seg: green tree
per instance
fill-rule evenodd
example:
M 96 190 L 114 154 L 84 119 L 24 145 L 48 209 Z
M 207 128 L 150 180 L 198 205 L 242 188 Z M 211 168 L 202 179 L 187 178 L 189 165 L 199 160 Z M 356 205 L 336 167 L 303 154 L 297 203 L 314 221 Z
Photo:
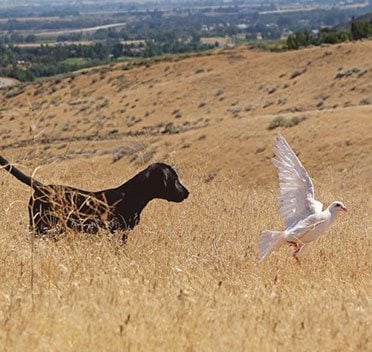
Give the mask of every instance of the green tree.
M 115 43 L 111 51 L 111 55 L 112 54 L 114 58 L 118 58 L 118 57 L 122 56 L 123 52 L 123 43 L 122 45 L 119 41 L 119 43 Z
M 325 28 L 320 31 L 319 39 L 319 43 L 323 43 L 334 44 L 344 42 L 350 40 L 350 34 L 347 32 L 341 31 L 337 31 Z
M 351 35 L 353 40 L 361 40 L 362 38 L 366 38 L 370 36 L 371 34 L 371 27 L 368 21 L 355 21 L 354 18 L 351 24 Z
M 299 48 L 299 44 L 297 43 L 296 36 L 294 35 L 289 35 L 287 39 L 287 46 L 289 50 L 297 50 Z

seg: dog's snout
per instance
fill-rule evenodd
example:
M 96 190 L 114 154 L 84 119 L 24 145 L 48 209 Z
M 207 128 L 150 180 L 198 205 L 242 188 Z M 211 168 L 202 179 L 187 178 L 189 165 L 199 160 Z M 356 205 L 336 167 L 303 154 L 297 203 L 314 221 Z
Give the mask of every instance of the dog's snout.
M 185 200 L 188 197 L 189 193 L 188 189 L 184 186 L 183 185 L 179 180 L 176 184 L 176 187 L 178 190 L 182 195 Z
M 175 189 L 177 196 L 176 195 L 177 200 L 176 200 L 177 202 L 181 202 L 189 197 L 189 192 L 187 188 L 178 180 L 175 183 Z
M 187 199 L 189 195 L 189 191 L 184 187 L 184 195 L 185 199 Z

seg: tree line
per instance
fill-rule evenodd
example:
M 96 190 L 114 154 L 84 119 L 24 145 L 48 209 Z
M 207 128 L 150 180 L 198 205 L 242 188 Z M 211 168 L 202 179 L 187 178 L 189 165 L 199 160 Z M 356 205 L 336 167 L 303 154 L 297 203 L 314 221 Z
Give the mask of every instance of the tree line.
M 291 50 L 298 49 L 301 47 L 306 47 L 311 45 L 332 44 L 340 43 L 352 40 L 360 40 L 364 38 L 372 37 L 372 22 L 367 20 L 361 21 L 357 21 L 353 20 L 351 23 L 350 30 L 340 30 L 325 28 L 321 29 L 318 33 L 310 32 L 309 30 L 305 30 L 301 32 L 297 32 L 293 34 L 288 36 L 286 44 L 287 44 L 287 48 Z
M 11 77 L 23 81 L 32 81 L 37 78 L 51 76 L 58 74 L 70 72 L 80 69 L 116 61 L 120 59 L 133 58 L 146 58 L 168 54 L 173 54 L 207 50 L 215 46 L 201 43 L 200 37 L 196 35 L 184 40 L 179 40 L 176 36 L 171 33 L 168 35 L 164 34 L 161 36 L 136 43 L 123 43 L 119 41 L 110 41 L 86 45 L 80 44 L 73 44 L 67 45 L 63 44 L 52 46 L 44 45 L 32 47 L 22 47 L 10 45 L 0 45 L 0 76 Z

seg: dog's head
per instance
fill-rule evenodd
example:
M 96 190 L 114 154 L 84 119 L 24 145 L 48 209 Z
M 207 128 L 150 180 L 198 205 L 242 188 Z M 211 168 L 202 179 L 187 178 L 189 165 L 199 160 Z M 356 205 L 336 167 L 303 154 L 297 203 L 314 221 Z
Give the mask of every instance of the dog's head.
M 177 174 L 174 169 L 170 166 L 166 164 L 162 163 L 154 163 L 149 166 L 145 171 L 151 190 L 155 197 L 175 202 L 181 202 L 187 198 L 189 194 L 189 192 L 181 183 Z

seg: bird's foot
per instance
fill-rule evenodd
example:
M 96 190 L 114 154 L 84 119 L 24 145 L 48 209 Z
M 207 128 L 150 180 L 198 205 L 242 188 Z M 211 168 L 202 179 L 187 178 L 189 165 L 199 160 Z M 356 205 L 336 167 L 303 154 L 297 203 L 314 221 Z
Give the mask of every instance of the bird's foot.
M 300 243 L 292 241 L 287 241 L 287 242 L 289 245 L 290 246 L 295 248 L 296 251 L 301 245 Z
M 297 264 L 301 264 L 301 263 L 298 257 L 297 256 L 296 250 L 293 254 L 294 259 L 296 260 Z

